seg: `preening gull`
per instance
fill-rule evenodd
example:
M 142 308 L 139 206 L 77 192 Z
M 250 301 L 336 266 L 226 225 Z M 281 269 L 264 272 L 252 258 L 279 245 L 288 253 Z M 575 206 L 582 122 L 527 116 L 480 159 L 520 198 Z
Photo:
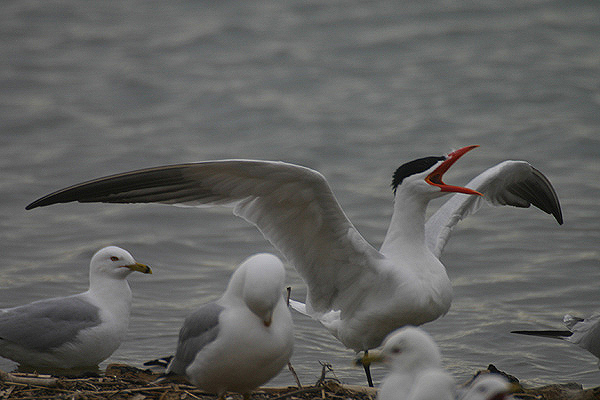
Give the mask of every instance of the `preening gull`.
M 444 266 L 439 258 L 453 228 L 461 219 L 478 209 L 485 199 L 489 204 L 528 207 L 532 204 L 555 217 L 562 224 L 562 214 L 557 196 L 551 184 L 543 174 L 524 161 L 505 161 L 481 173 L 465 187 L 447 185 L 441 180 L 444 174 L 462 155 L 478 146 L 467 146 L 443 156 L 421 158 L 400 166 L 393 175 L 394 207 L 391 221 L 381 249 L 377 250 L 364 239 L 352 224 L 338 203 L 326 179 L 317 171 L 301 166 L 282 162 L 247 160 L 222 160 L 164 166 L 118 174 L 75 185 L 42 197 L 28 205 L 27 209 L 65 202 L 156 203 L 191 206 L 233 205 L 235 214 L 256 225 L 262 233 L 298 271 L 308 287 L 306 303 L 292 302 L 292 306 L 319 321 L 347 347 L 358 352 L 378 347 L 387 334 L 404 325 L 419 325 L 437 319 L 448 311 L 452 298 L 452 287 Z M 455 193 L 425 224 L 425 213 L 429 201 L 449 193 Z M 372 384 L 368 370 L 367 379 Z
M 385 340 L 381 351 L 371 351 L 359 361 L 364 364 L 368 364 L 372 362 L 384 362 L 388 365 L 390 370 L 382 382 L 378 391 L 377 400 L 395 400 L 399 399 L 412 400 L 454 400 L 456 395 L 456 387 L 454 379 L 441 367 L 441 356 L 438 347 L 431 337 L 422 329 L 410 326 L 406 326 L 391 333 Z
M 176 353 L 167 368 L 168 372 L 186 376 L 195 385 L 206 391 L 218 394 L 221 398 L 227 390 L 246 394 L 274 377 L 289 361 L 293 348 L 293 325 L 291 315 L 283 297 L 285 272 L 282 262 L 275 255 L 262 253 L 250 257 L 241 264 L 232 276 L 222 297 L 215 302 L 206 304 L 194 312 L 186 318 L 180 331 Z
M 562 339 L 571 343 L 575 344 L 588 351 L 598 358 L 600 358 L 600 312 L 596 312 L 587 318 L 576 317 L 569 314 L 564 316 L 563 321 L 568 330 L 540 330 L 530 331 L 526 330 L 512 331 L 512 333 L 534 336 L 546 337 Z
M 126 277 L 132 272 L 153 273 L 149 267 L 136 261 L 129 252 L 118 247 L 110 246 L 97 251 L 91 259 L 89 277 L 89 290 L 80 294 L 37 301 L 29 304 L 0 310 L 0 356 L 16 361 L 22 366 L 52 369 L 56 368 L 63 369 L 94 367 L 107 358 L 118 348 L 126 333 L 129 321 L 132 296 Z

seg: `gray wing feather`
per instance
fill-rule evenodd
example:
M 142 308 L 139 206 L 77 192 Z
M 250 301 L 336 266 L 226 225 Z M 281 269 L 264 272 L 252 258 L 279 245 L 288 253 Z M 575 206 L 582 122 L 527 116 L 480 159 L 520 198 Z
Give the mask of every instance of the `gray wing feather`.
M 215 340 L 219 332 L 219 316 L 224 309 L 223 307 L 215 303 L 210 303 L 203 306 L 186 318 L 180 330 L 178 344 L 175 356 L 168 367 L 168 371 L 185 376 L 185 370 L 194 359 L 198 353 L 207 345 Z
M 49 351 L 73 340 L 81 330 L 93 327 L 101 323 L 98 307 L 77 296 L 72 296 L 61 298 L 44 300 L 13 308 L 5 309 L 0 311 L 0 340 L 11 342 L 21 346 L 39 351 Z

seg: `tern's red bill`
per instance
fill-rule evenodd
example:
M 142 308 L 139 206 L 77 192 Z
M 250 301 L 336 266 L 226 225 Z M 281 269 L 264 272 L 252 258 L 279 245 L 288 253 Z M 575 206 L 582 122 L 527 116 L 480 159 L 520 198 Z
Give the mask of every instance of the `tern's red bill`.
M 434 171 L 425 178 L 425 181 L 431 185 L 439 187 L 442 192 L 452 192 L 476 195 L 482 195 L 482 194 L 474 190 L 464 187 L 448 185 L 442 181 L 443 174 L 461 157 L 469 151 L 480 146 L 476 145 L 470 145 L 472 146 L 467 146 L 452 152 L 447 155 L 446 160 L 441 163 Z

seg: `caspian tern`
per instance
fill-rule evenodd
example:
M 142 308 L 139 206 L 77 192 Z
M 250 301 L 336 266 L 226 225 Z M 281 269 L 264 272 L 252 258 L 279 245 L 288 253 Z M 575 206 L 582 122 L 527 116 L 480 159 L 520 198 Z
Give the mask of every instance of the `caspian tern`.
M 567 328 L 567 330 L 539 330 L 535 331 L 526 330 L 512 331 L 512 333 L 534 336 L 554 338 L 562 339 L 568 342 L 575 344 L 591 353 L 595 356 L 600 359 L 600 313 L 597 312 L 586 318 L 575 317 L 569 314 L 565 315 L 563 319 L 563 323 Z
M 73 201 L 117 203 L 161 203 L 187 206 L 232 205 L 234 214 L 254 224 L 297 270 L 307 285 L 307 303 L 293 302 L 292 306 L 318 320 L 347 347 L 357 351 L 365 351 L 379 346 L 388 333 L 404 325 L 418 325 L 437 319 L 448 311 L 452 297 L 451 283 L 439 258 L 452 229 L 462 218 L 478 209 L 483 199 L 494 205 L 535 206 L 552 215 L 562 225 L 562 214 L 557 196 L 551 184 L 543 174 L 524 161 L 505 161 L 483 172 L 464 187 L 447 185 L 442 180 L 443 175 L 460 157 L 477 146 L 467 146 L 443 156 L 421 158 L 400 166 L 393 175 L 394 209 L 390 225 L 380 251 L 373 247 L 361 236 L 340 207 L 326 179 L 319 172 L 302 166 L 281 162 L 249 160 L 221 160 L 164 166 L 117 174 L 74 185 L 45 196 L 29 204 L 26 209 Z M 457 193 L 447 202 L 425 223 L 425 212 L 429 201 L 448 193 Z
M 129 252 L 118 247 L 110 246 L 98 251 L 91 259 L 89 270 L 89 290 L 79 294 L 36 301 L 28 304 L 11 308 L 0 309 L 0 356 L 16 361 L 21 365 L 37 369 L 67 369 L 95 367 L 113 353 L 119 346 L 126 334 L 129 322 L 132 294 L 126 279 L 129 274 L 136 271 L 148 274 L 153 272 L 148 266 L 136 262 Z

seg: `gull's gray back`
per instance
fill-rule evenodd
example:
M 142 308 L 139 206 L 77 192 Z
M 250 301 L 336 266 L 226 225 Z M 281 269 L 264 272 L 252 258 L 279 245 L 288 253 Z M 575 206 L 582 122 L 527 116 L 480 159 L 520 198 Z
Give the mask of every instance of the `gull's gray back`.
M 5 341 L 38 351 L 48 351 L 58 347 L 74 339 L 81 330 L 101 324 L 99 308 L 76 295 L 68 297 L 44 300 L 13 308 L 0 310 L 0 343 Z
M 208 344 L 216 339 L 219 331 L 219 315 L 225 308 L 215 303 L 208 303 L 194 312 L 186 318 L 180 331 L 178 344 L 175 356 L 169 366 L 168 371 L 185 376 L 185 370 L 189 364 L 193 361 L 197 353 L 203 349 Z

